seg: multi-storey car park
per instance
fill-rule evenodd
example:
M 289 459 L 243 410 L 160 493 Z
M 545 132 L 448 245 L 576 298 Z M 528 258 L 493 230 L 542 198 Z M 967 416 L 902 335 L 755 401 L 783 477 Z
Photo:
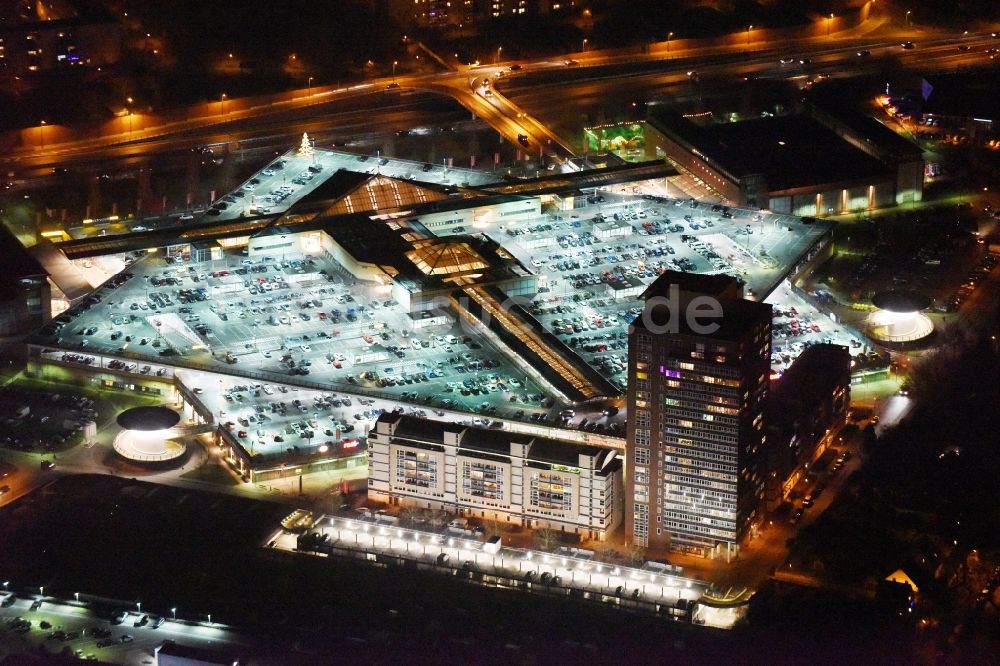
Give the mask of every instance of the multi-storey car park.
M 28 339 L 31 371 L 126 390 L 158 393 L 186 404 L 185 416 L 217 431 L 235 467 L 248 481 L 291 470 L 312 471 L 336 459 L 360 454 L 342 441 L 364 437 L 381 412 L 395 409 L 512 432 L 623 449 L 627 325 L 640 312 L 640 291 L 664 270 L 739 275 L 752 299 L 780 295 L 783 315 L 805 318 L 806 306 L 786 282 L 821 258 L 830 246 L 832 224 L 660 197 L 671 169 L 651 163 L 508 183 L 462 174 L 462 183 L 420 182 L 423 166 L 388 177 L 406 166 L 385 158 L 329 156 L 319 149 L 306 157 L 292 153 L 281 159 L 313 188 L 284 209 L 224 220 L 221 213 L 144 231 L 63 243 L 59 260 L 61 273 L 106 270 L 108 279 Z M 808 340 L 849 342 L 852 334 L 826 320 L 781 346 L 789 351 L 772 359 L 779 370 Z

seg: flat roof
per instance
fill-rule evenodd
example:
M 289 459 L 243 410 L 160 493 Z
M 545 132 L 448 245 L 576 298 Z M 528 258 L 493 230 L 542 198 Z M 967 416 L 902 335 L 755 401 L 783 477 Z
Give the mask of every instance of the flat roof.
M 496 193 L 530 195 L 564 193 L 570 193 L 581 190 L 643 180 L 676 176 L 678 171 L 662 160 L 630 163 L 571 173 L 549 174 L 536 178 L 483 186 L 478 189 Z
M 770 192 L 808 187 L 821 184 L 858 181 L 892 174 L 883 163 L 856 148 L 819 122 L 803 114 L 754 119 L 731 123 L 699 125 L 673 112 L 660 112 L 651 116 L 650 122 L 655 128 L 680 137 L 736 178 L 762 173 Z
M 666 271 L 644 292 L 644 297 L 659 295 L 666 295 L 663 290 L 673 284 L 678 284 L 682 292 L 686 291 L 719 297 L 723 313 L 721 318 L 709 320 L 702 318 L 698 323 L 705 324 L 713 323 L 719 325 L 714 332 L 706 333 L 693 330 L 687 317 L 677 316 L 677 333 L 684 335 L 734 341 L 741 339 L 746 332 L 762 320 L 770 321 L 772 306 L 765 303 L 729 296 L 719 296 L 738 282 L 736 278 L 726 275 L 703 275 L 671 271 Z M 632 325 L 637 328 L 646 329 L 648 323 L 659 323 L 668 321 L 670 316 L 668 306 L 660 303 L 648 302 L 642 315 L 634 320 Z M 695 288 L 702 285 L 704 289 Z
M 458 448 L 495 455 L 510 456 L 510 446 L 513 442 L 530 446 L 526 458 L 544 463 L 579 466 L 579 455 L 598 456 L 613 449 L 515 433 L 509 431 L 475 427 L 395 413 L 382 413 L 377 422 L 396 424 L 395 432 L 392 437 L 398 439 L 410 439 L 426 443 L 444 444 L 445 433 L 460 433 Z
M 644 299 L 656 296 L 666 296 L 670 286 L 675 285 L 683 292 L 695 293 L 708 295 L 719 294 L 733 288 L 735 284 L 739 282 L 738 278 L 724 274 L 709 274 L 693 273 L 670 270 L 666 270 L 655 280 L 650 284 L 642 295 Z
M 14 278 L 33 277 L 47 275 L 46 271 L 38 261 L 5 224 L 0 223 L 0 254 L 4 261 L 4 275 L 8 278 Z
M 40 264 L 56 286 L 63 292 L 68 300 L 72 302 L 89 294 L 94 288 L 77 266 L 64 255 L 49 239 L 42 237 L 37 244 L 27 250 Z
M 821 113 L 827 113 L 837 121 L 857 133 L 864 141 L 892 154 L 897 158 L 902 157 L 919 158 L 924 152 L 919 146 L 897 133 L 875 118 L 830 104 L 817 109 Z

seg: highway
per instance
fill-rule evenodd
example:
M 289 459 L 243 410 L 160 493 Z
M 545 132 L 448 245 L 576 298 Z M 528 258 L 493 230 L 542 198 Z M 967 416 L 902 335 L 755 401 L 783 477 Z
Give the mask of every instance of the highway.
M 552 57 L 531 61 L 503 62 L 496 65 L 386 78 L 346 87 L 315 87 L 312 93 L 252 107 L 231 99 L 232 110 L 131 133 L 12 151 L 0 160 L 6 169 L 22 173 L 34 167 L 49 168 L 86 160 L 133 158 L 212 143 L 258 140 L 265 136 L 286 141 L 304 131 L 338 134 L 386 131 L 390 127 L 404 128 L 414 120 L 400 100 L 406 90 L 421 90 L 447 95 L 494 127 L 501 135 L 531 155 L 546 154 L 558 162 L 572 154 L 571 145 L 544 122 L 524 110 L 542 105 L 549 110 L 576 111 L 623 90 L 640 91 L 645 98 L 671 90 L 693 78 L 702 84 L 713 79 L 734 80 L 751 73 L 758 77 L 807 80 L 818 75 L 843 75 L 878 71 L 886 62 L 895 60 L 904 66 L 936 71 L 988 64 L 991 57 L 984 51 L 1000 43 L 987 33 L 966 35 L 937 33 L 896 27 L 877 21 L 832 38 L 816 38 L 787 41 L 775 44 L 752 40 L 749 44 L 709 45 L 667 51 L 665 44 L 653 45 L 646 53 L 597 51 L 571 55 L 569 61 Z M 781 58 L 808 59 L 808 64 L 780 65 Z M 910 39 L 917 45 L 911 50 L 902 49 L 899 43 Z M 487 78 L 492 94 L 487 95 L 481 84 Z M 497 78 L 510 96 L 495 89 Z M 855 54 L 864 49 L 871 53 L 863 59 Z M 520 134 L 528 138 L 519 143 Z

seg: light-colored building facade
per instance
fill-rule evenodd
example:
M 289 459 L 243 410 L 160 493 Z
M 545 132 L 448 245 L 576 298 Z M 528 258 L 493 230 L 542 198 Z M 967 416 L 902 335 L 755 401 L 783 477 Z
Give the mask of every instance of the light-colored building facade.
M 621 521 L 621 463 L 614 450 L 412 417 L 399 414 L 383 414 L 369 433 L 369 499 L 396 505 L 452 511 L 471 517 L 514 523 L 531 528 L 544 528 L 577 534 L 586 539 L 604 540 Z
M 667 271 L 646 290 L 646 312 L 635 322 L 629 336 L 629 374 L 627 442 L 628 461 L 626 538 L 636 546 L 679 550 L 731 560 L 752 524 L 759 520 L 763 509 L 765 448 L 764 411 L 769 383 L 769 353 L 771 334 L 771 306 L 743 299 L 742 283 L 728 276 L 706 276 Z M 701 296 L 719 305 L 721 316 L 698 323 L 713 326 L 712 332 L 692 328 L 688 305 Z M 675 305 L 657 305 L 658 298 L 668 298 L 672 288 L 678 292 Z M 669 316 L 678 320 L 676 326 L 665 325 Z

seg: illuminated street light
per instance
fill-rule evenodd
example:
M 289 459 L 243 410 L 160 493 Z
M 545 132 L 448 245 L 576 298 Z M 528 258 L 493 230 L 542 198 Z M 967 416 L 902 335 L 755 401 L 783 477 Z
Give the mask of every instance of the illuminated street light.
M 224 93 L 221 94 L 220 105 L 220 117 L 224 116 L 224 103 L 227 97 L 228 96 Z
M 311 90 L 312 84 L 314 77 L 310 76 L 309 78 L 308 76 L 307 89 L 307 95 L 311 97 Z
M 746 30 L 747 40 L 747 47 L 749 47 L 750 43 L 750 35 L 752 28 L 753 30 L 753 24 L 749 25 L 748 26 Z
M 141 602 L 137 601 L 136 604 L 137 608 L 137 612 L 141 612 Z
M 670 41 L 674 34 L 673 32 L 669 32 L 666 38 L 666 48 L 668 55 L 670 52 Z
M 831 25 L 833 18 L 834 20 L 834 15 L 832 12 L 827 18 L 827 37 L 829 37 L 831 33 Z
M 497 52 L 495 64 L 499 64 L 500 57 L 502 50 L 502 45 L 498 47 Z
M 582 41 L 582 47 L 581 52 L 585 52 L 586 50 L 586 46 L 588 42 L 588 39 L 586 38 L 585 37 Z
M 910 26 L 911 24 L 910 18 L 911 12 L 910 10 L 907 10 L 905 14 L 906 22 L 907 26 Z
M 76 592 L 74 593 L 75 599 L 78 603 L 79 601 L 80 594 L 79 592 Z
M 392 82 L 395 86 L 396 82 L 396 70 L 398 63 L 398 61 L 393 61 L 392 68 Z
M 175 614 L 177 613 L 177 609 L 176 607 L 172 607 L 171 610 L 173 619 L 176 620 L 177 615 Z
M 212 624 L 212 616 L 209 612 L 209 614 L 207 614 L 208 622 L 210 624 Z
M 44 595 L 44 586 L 39 586 L 39 593 L 40 595 Z
M 44 127 L 46 124 L 46 120 L 41 120 L 40 123 L 39 129 L 40 145 L 40 149 L 44 149 Z

